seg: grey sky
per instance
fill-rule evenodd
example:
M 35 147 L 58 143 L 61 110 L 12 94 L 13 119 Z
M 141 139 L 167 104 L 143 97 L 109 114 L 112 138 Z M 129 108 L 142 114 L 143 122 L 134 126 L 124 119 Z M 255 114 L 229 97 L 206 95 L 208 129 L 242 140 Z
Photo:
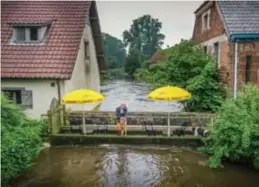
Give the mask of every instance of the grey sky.
M 102 31 L 110 34 L 121 39 L 122 39 L 122 33 L 125 29 L 129 29 L 133 19 L 137 18 L 145 14 L 149 14 L 155 18 L 157 18 L 163 23 L 163 27 L 161 31 L 166 36 L 164 48 L 167 45 L 172 45 L 179 42 L 182 38 L 189 39 L 192 35 L 194 23 L 194 12 L 203 1 L 97 1 L 97 5 Z

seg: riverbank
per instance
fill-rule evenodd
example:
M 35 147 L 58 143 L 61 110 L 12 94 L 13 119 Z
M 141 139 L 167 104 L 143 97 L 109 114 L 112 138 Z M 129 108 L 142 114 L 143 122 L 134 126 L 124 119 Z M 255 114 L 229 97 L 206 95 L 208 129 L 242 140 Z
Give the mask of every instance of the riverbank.
M 57 146 L 64 145 L 90 145 L 111 144 L 115 144 L 136 145 L 168 145 L 172 146 L 189 147 L 199 147 L 203 145 L 202 139 L 201 137 L 193 136 L 174 137 L 160 136 L 142 136 L 132 135 L 128 136 L 108 135 L 91 135 L 71 134 L 56 134 L 58 135 L 53 135 L 50 139 L 51 145 Z

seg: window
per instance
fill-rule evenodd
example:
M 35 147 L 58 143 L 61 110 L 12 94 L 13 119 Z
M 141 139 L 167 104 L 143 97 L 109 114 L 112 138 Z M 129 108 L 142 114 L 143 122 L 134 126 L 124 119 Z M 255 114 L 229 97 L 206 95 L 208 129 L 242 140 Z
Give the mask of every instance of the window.
M 207 54 L 207 46 L 204 46 L 203 49 L 205 54 Z
M 215 43 L 214 44 L 214 58 L 216 63 L 219 64 L 219 43 L 217 42 Z
M 48 27 L 46 26 L 15 26 L 13 29 L 13 36 L 12 41 L 15 43 L 37 43 L 42 42 L 48 30 Z
M 203 13 L 202 20 L 202 31 L 204 31 L 209 30 L 210 26 L 210 10 L 208 11 L 204 14 Z
M 16 28 L 16 40 L 19 41 L 25 41 L 26 38 L 25 33 L 25 28 L 21 28 L 23 27 L 19 28 Z
M 85 61 L 87 58 L 88 60 L 90 56 L 89 53 L 89 42 L 88 41 L 84 41 L 84 53 Z
M 21 89 L 17 88 L 2 88 L 2 93 L 5 95 L 16 104 L 18 104 L 28 108 L 32 108 L 33 105 L 31 104 L 33 103 L 32 98 L 32 91 L 30 90 Z
M 4 95 L 8 97 L 8 99 L 13 101 L 14 103 L 18 104 L 22 104 L 21 94 L 21 90 L 3 90 Z
M 250 56 L 246 56 L 246 73 L 245 82 L 248 83 L 250 81 L 251 77 L 251 63 L 252 57 Z
M 38 28 L 34 28 L 36 27 L 28 29 L 30 30 L 30 40 L 33 41 L 37 41 L 38 39 Z

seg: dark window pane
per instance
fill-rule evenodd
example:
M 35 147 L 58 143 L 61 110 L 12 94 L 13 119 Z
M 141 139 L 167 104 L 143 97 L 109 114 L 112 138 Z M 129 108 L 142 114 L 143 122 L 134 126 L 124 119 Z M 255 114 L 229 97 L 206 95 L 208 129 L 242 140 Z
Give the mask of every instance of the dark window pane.
M 207 54 L 207 46 L 204 46 L 203 49 L 205 54 Z
M 219 44 L 218 43 L 214 43 L 214 56 L 216 63 L 218 63 L 218 59 L 219 49 Z
M 38 28 L 30 28 L 30 40 L 33 41 L 37 41 L 38 39 Z
M 18 90 L 16 91 L 15 92 L 15 98 L 16 96 L 15 101 L 16 99 L 16 104 L 21 104 L 22 103 L 21 92 L 22 91 Z
M 17 27 L 19 28 L 16 28 L 16 41 L 25 41 L 25 28 L 21 27 Z
M 246 56 L 246 78 L 245 82 L 248 83 L 250 80 L 250 78 L 251 74 L 250 76 L 251 72 L 251 56 Z

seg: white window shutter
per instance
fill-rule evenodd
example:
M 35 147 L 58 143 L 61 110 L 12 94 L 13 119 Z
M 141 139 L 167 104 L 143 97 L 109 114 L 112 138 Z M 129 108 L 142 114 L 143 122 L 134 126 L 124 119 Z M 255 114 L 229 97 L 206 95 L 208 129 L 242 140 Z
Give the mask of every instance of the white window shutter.
M 21 92 L 21 96 L 22 100 L 21 98 L 22 102 L 22 105 L 29 108 L 32 108 L 33 104 L 32 90 L 22 90 Z

